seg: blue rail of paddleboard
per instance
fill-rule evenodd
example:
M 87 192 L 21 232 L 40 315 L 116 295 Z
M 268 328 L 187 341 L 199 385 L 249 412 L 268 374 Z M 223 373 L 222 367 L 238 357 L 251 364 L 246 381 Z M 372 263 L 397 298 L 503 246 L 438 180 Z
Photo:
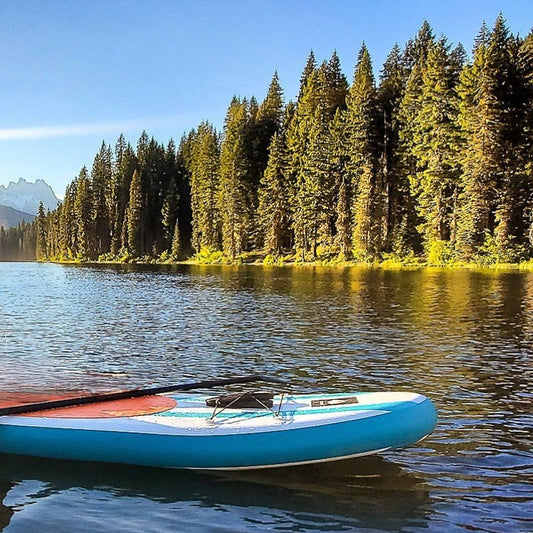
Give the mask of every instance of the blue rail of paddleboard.
M 388 448 L 402 448 L 416 442 L 433 430 L 437 420 L 435 408 L 429 399 L 420 403 L 408 402 L 401 407 L 376 417 L 289 430 L 251 433 L 202 436 L 193 434 L 189 435 L 147 434 L 112 431 L 33 427 L 0 424 L 0 451 L 6 453 L 88 461 L 109 462 L 162 467 L 191 468 L 221 468 L 280 465 L 293 463 L 324 460 L 365 453 Z

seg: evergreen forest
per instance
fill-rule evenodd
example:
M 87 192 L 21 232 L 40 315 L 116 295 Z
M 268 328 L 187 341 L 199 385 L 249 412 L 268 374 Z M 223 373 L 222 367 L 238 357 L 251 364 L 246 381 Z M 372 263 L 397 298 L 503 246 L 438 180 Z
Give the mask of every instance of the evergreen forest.
M 276 72 L 263 101 L 236 96 L 231 100 L 221 132 L 207 120 L 182 137 L 177 146 L 172 139 L 163 145 L 144 131 L 134 147 L 121 135 L 113 147 L 103 142 L 90 169 L 85 166 L 69 185 L 58 208 L 50 213 L 41 209 L 33 227 L 36 259 L 58 261 L 177 261 L 192 257 L 203 262 L 262 261 L 266 263 L 321 261 L 325 262 L 424 262 L 437 265 L 472 262 L 482 264 L 521 262 L 533 259 L 533 32 L 524 37 L 512 34 L 501 14 L 492 27 L 482 24 L 470 56 L 461 45 L 451 46 L 445 37 L 436 37 L 427 21 L 404 47 L 393 46 L 376 80 L 369 49 L 361 46 L 351 81 L 344 75 L 336 52 L 320 63 L 311 51 L 300 79 L 300 90 L 294 101 L 286 101 Z M 28 232 L 27 227 L 14 229 L 13 234 Z M 5 232 L 0 235 L 0 243 L 7 242 Z

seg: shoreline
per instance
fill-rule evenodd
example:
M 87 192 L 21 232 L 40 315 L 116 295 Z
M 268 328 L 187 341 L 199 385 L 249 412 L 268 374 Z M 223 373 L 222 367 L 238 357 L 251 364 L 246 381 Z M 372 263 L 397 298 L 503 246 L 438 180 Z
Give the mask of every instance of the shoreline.
M 380 262 L 367 262 L 318 260 L 312 261 L 278 260 L 274 262 L 256 259 L 247 261 L 238 259 L 234 261 L 211 261 L 199 260 L 192 258 L 176 261 L 142 258 L 125 261 L 118 260 L 58 260 L 52 259 L 36 262 L 59 264 L 87 266 L 94 265 L 182 265 L 216 267 L 227 267 L 252 266 L 274 268 L 282 268 L 286 267 L 297 268 L 314 268 L 318 267 L 326 269 L 366 268 L 370 269 L 389 270 L 475 270 L 497 271 L 533 272 L 533 261 L 518 263 L 499 263 L 491 264 L 469 263 L 432 264 L 426 261 L 406 263 L 387 260 Z

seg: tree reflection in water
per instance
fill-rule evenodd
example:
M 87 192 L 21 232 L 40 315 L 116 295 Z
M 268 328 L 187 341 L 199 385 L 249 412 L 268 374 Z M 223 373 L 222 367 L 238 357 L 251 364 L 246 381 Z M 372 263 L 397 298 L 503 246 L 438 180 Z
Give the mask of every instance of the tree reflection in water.
M 2 503 L 14 484 L 3 481 L 0 480 L 0 530 L 9 525 L 12 515 L 13 517 L 14 512 L 12 509 L 6 506 Z

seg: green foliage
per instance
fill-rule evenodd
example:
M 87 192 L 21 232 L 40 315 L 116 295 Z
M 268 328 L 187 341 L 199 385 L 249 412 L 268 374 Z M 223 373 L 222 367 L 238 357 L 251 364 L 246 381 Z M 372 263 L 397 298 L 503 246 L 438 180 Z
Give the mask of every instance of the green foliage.
M 213 126 L 207 122 L 203 122 L 193 136 L 191 143 L 191 151 L 188 163 L 190 171 L 192 222 L 192 246 L 194 250 L 198 251 L 205 247 L 218 247 L 220 242 L 220 218 L 218 201 L 219 179 L 219 147 L 218 136 Z
M 420 266 L 420 258 L 415 255 L 412 251 L 410 251 L 404 255 L 400 255 L 394 252 L 387 252 L 382 254 L 381 258 L 380 267 L 387 269 L 397 269 L 402 268 L 408 266 Z
M 67 188 L 61 205 L 51 213 L 40 212 L 34 225 L 0 232 L 0 257 L 27 258 L 29 244 L 33 258 L 67 261 L 178 261 L 191 256 L 203 263 L 223 264 L 254 261 L 268 265 L 286 262 L 336 264 L 352 261 L 371 263 L 381 260 L 387 268 L 416 264 L 425 257 L 430 265 L 446 265 L 458 260 L 491 264 L 530 259 L 533 253 L 533 32 L 524 39 L 511 35 L 501 15 L 490 30 L 484 24 L 475 42 L 471 63 L 461 45 L 451 50 L 444 37 L 437 41 L 427 21 L 403 49 L 396 45 L 388 56 L 376 88 L 370 54 L 364 44 L 360 50 L 352 82 L 349 87 L 336 53 L 319 65 L 311 52 L 303 71 L 297 101 L 285 104 L 277 72 L 272 78 L 264 100 L 234 97 L 228 109 L 222 135 L 207 121 L 183 136 L 177 148 L 172 138 L 165 146 L 143 132 L 134 148 L 121 135 L 113 148 L 104 142 L 94 158 L 90 174 L 85 166 Z
M 178 260 L 183 256 L 182 250 L 183 250 L 181 234 L 179 222 L 177 219 L 176 221 L 174 229 L 169 257 L 174 260 Z
M 247 102 L 234 98 L 227 113 L 220 156 L 220 173 L 219 210 L 221 215 L 222 241 L 222 246 L 224 253 L 233 259 L 247 248 L 247 240 L 250 235 L 250 226 L 252 211 L 250 203 L 250 184 L 248 180 L 248 164 L 245 145 L 248 123 L 250 119 L 248 106 Z
M 399 136 L 400 130 L 399 111 L 407 80 L 408 74 L 399 45 L 395 45 L 386 60 L 381 71 L 380 82 L 377 92 L 377 98 L 379 113 L 383 120 L 379 121 L 381 129 L 382 150 L 380 156 L 380 169 L 383 182 L 383 250 L 391 250 L 395 238 L 404 240 L 405 242 L 409 241 L 407 234 L 400 234 L 401 229 L 408 230 L 400 225 L 409 215 L 412 210 L 408 179 L 402 168 L 399 147 Z
M 99 255 L 108 251 L 110 247 L 111 235 L 111 226 L 109 206 L 112 202 L 108 185 L 111 181 L 112 177 L 112 157 L 111 147 L 102 142 L 100 150 L 95 157 L 91 173 L 90 182 L 90 189 L 91 219 L 93 227 L 93 234 L 91 237 L 91 244 L 90 255 L 94 257 Z
M 135 170 L 132 179 L 130 186 L 130 193 L 128 207 L 126 215 L 127 225 L 127 247 L 133 256 L 139 256 L 141 252 L 141 213 L 143 205 L 143 196 L 141 188 L 141 180 L 140 173 Z
M 135 262 L 135 258 L 128 250 L 124 250 L 122 254 L 119 257 L 119 262 L 122 263 L 130 263 Z
M 440 240 L 434 240 L 429 242 L 426 248 L 427 262 L 429 266 L 445 266 L 451 264 L 454 260 L 454 252 L 452 244 L 448 241 Z
M 259 203 L 257 213 L 257 222 L 259 226 L 260 236 L 259 238 L 265 250 L 280 253 L 284 247 L 288 247 L 290 242 L 289 235 L 290 213 L 288 179 L 286 174 L 287 154 L 282 136 L 275 133 L 270 144 L 268 163 L 260 183 L 258 193 Z
M 422 74 L 422 88 L 419 99 L 419 107 L 412 126 L 414 145 L 410 151 L 416 160 L 416 170 L 410 177 L 411 190 L 416 199 L 416 209 L 422 222 L 418 229 L 425 240 L 448 240 L 453 235 L 455 224 L 455 205 L 458 192 L 459 168 L 458 162 L 459 142 L 459 135 L 456 117 L 456 102 L 454 81 L 452 74 L 451 61 L 445 41 L 442 39 L 428 47 L 426 66 Z
M 194 255 L 194 260 L 201 264 L 225 265 L 232 264 L 232 262 L 221 250 L 217 250 L 212 248 L 204 247 L 199 252 Z
M 524 260 L 526 257 L 524 246 L 516 243 L 514 238 L 510 237 L 505 241 L 501 241 L 493 234 L 486 232 L 484 241 L 482 245 L 478 247 L 477 252 L 474 258 L 474 263 L 484 266 L 488 266 L 500 264 L 506 264 L 517 263 Z
M 179 196 L 174 178 L 172 179 L 169 186 L 166 196 L 163 203 L 162 212 L 162 220 L 164 243 L 165 250 L 168 250 L 172 244 L 177 222 L 177 216 L 179 201 Z
M 378 141 L 376 137 L 378 112 L 376 91 L 370 54 L 364 44 L 360 51 L 353 82 L 347 98 L 348 105 L 346 123 L 348 139 L 348 152 L 347 173 L 349 177 L 352 194 L 352 253 L 355 261 L 367 261 L 375 257 L 381 247 L 381 205 L 382 185 L 378 175 Z
M 269 148 L 273 135 L 279 131 L 282 123 L 284 111 L 283 96 L 283 91 L 280 85 L 277 71 L 273 77 L 266 96 L 264 100 L 258 108 L 255 117 L 251 108 L 248 110 L 250 117 L 245 133 L 245 150 L 247 159 L 249 178 L 248 178 L 251 185 L 251 201 L 254 206 L 257 205 L 256 188 L 262 178 L 268 163 L 269 155 Z
M 37 223 L 30 224 L 23 222 L 17 226 L 6 229 L 0 225 L 0 261 L 27 261 L 36 259 L 37 235 Z
M 527 110 L 531 110 L 532 98 L 528 78 L 532 72 L 519 40 L 510 35 L 504 19 L 500 14 L 491 33 L 483 26 L 477 39 L 473 64 L 462 71 L 459 92 L 461 97 L 460 120 L 464 132 L 463 173 L 463 192 L 460 196 L 460 210 L 458 234 L 458 246 L 464 258 L 479 257 L 478 248 L 483 251 L 481 257 L 497 258 L 499 253 L 486 249 L 489 243 L 486 238 L 487 231 L 495 237 L 501 250 L 512 245 L 508 243 L 524 241 L 529 222 L 527 213 L 531 202 L 527 172 L 531 134 Z
M 47 227 L 47 222 L 43 204 L 41 201 L 38 208 L 37 223 L 37 236 L 36 255 L 36 259 L 39 261 L 48 260 L 48 250 L 47 244 L 48 240 L 47 235 L 48 234 Z
M 86 167 L 82 167 L 77 182 L 75 199 L 74 204 L 74 228 L 76 239 L 74 251 L 74 255 L 77 259 L 82 260 L 88 259 L 90 256 L 93 233 L 91 210 L 91 206 L 90 185 L 88 173 Z
M 172 255 L 168 250 L 166 250 L 162 252 L 158 259 L 158 262 L 163 263 L 171 263 L 175 260 Z

